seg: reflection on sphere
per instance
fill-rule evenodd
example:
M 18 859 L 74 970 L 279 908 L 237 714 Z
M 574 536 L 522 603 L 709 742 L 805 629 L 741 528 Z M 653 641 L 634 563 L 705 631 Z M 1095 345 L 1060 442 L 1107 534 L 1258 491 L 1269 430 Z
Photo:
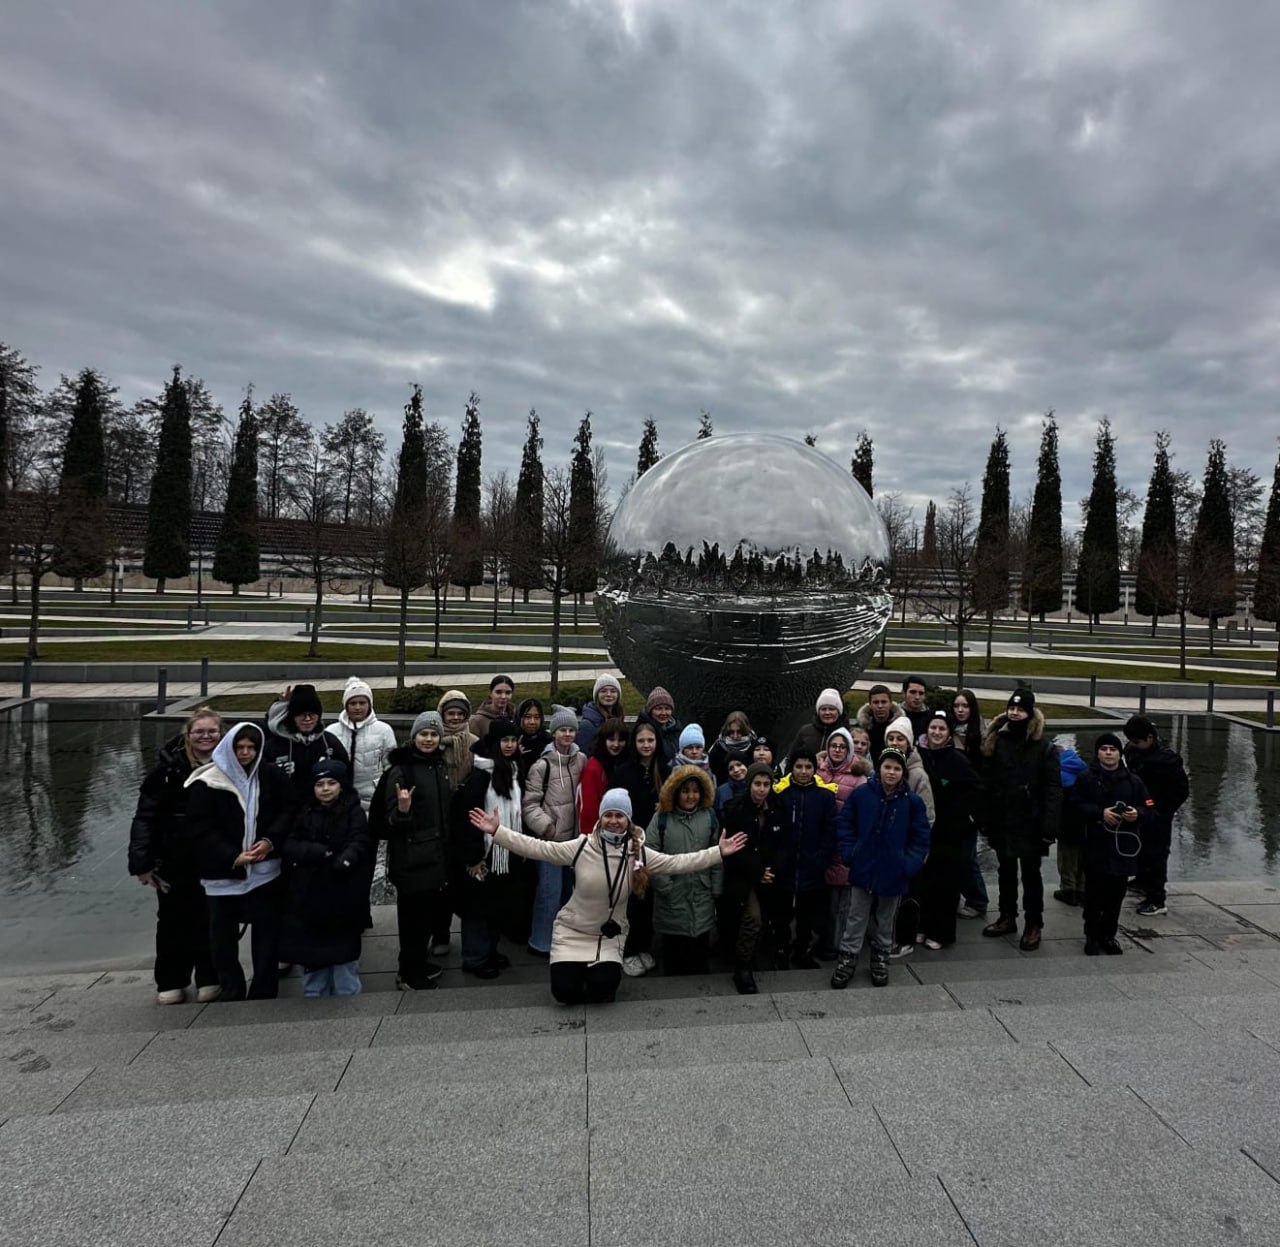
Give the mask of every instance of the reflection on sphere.
M 809 712 L 823 687 L 846 688 L 858 677 L 890 617 L 888 537 L 871 499 L 846 470 L 802 442 L 770 434 L 735 434 L 696 441 L 663 459 L 638 480 L 617 508 L 606 541 L 603 585 L 595 607 L 614 662 L 644 692 L 661 683 L 673 693 L 682 719 L 699 712 L 711 731 L 730 708 L 743 708 L 761 728 L 802 707 Z

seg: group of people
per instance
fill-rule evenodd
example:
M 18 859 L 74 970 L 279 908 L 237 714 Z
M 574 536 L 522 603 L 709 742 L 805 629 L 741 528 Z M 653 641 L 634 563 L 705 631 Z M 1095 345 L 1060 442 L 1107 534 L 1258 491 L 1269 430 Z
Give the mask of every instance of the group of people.
M 512 964 L 500 948 L 504 938 L 549 961 L 551 992 L 562 1003 L 613 1001 L 624 975 L 708 973 L 714 940 L 727 955 L 738 991 L 754 993 L 756 969 L 814 968 L 832 961 L 831 987 L 847 987 L 865 947 L 872 984 L 887 984 L 892 959 L 954 943 L 959 919 L 986 916 L 990 904 L 977 858 L 980 832 L 998 859 L 998 914 L 982 931 L 992 937 L 1018 934 L 1024 952 L 1039 949 L 1043 931 L 1042 859 L 1057 841 L 1061 901 L 1084 907 L 1085 953 L 1120 953 L 1116 935 L 1121 904 L 1132 879 L 1146 894 L 1139 913 L 1163 914 L 1172 816 L 1187 794 L 1186 769 L 1142 715 L 1096 740 L 1091 763 L 1049 741 L 1033 691 L 1021 687 L 988 725 L 971 690 L 961 690 L 947 709 L 929 709 L 924 680 L 907 679 L 898 702 L 879 684 L 851 717 L 838 690 L 825 689 L 785 752 L 736 710 L 711 739 L 698 722 L 680 724 L 671 694 L 654 687 L 632 723 L 623 716 L 618 680 L 602 674 L 582 711 L 515 698 L 515 681 L 499 674 L 479 708 L 454 689 L 415 719 L 404 745 L 375 713 L 370 686 L 352 678 L 336 721 L 325 727 L 319 695 L 311 684 L 286 688 L 259 723 L 225 727 L 215 710 L 198 709 L 143 783 L 130 841 L 129 871 L 158 892 L 156 998 L 177 1004 L 194 983 L 197 1000 L 275 996 L 280 964 L 301 966 L 308 997 L 359 992 L 359 958 L 377 852 L 383 842 L 397 911 L 399 989 L 434 989 L 456 915 L 460 918 L 462 970 L 481 979 L 495 979 Z M 246 985 L 237 945 L 244 924 L 251 930 L 252 985 Z

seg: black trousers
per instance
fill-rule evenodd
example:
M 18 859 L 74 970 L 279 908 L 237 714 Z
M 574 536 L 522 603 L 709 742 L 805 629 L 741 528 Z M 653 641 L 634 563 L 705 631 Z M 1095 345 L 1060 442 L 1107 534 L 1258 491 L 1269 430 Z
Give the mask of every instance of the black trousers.
M 999 911 L 1001 916 L 1017 918 L 1018 910 L 1018 878 L 1021 873 L 1023 910 L 1026 925 L 1043 926 L 1044 891 L 1041 873 L 1041 857 L 1038 850 L 1020 857 L 1007 855 L 1005 851 L 998 850 Z
M 1158 905 L 1164 905 L 1167 900 L 1167 873 L 1172 833 L 1172 817 L 1157 813 L 1143 830 L 1141 850 L 1137 863 L 1137 882 L 1144 891 L 1146 900 Z
M 281 918 L 282 884 L 278 878 L 240 896 L 210 896 L 207 901 L 210 921 L 210 939 L 222 1000 L 233 1001 L 246 999 L 246 983 L 239 957 L 239 928 L 242 923 L 249 923 L 251 934 L 252 983 L 247 993 L 249 999 L 275 998 L 278 993 L 278 955 Z
M 784 889 L 774 895 L 774 905 L 769 915 L 777 950 L 786 950 L 794 917 L 793 948 L 798 951 L 809 951 L 818 940 L 822 939 L 829 925 L 829 887 L 824 884 L 818 888 L 794 893 Z
M 400 978 L 411 987 L 420 988 L 425 986 L 427 973 L 435 968 L 430 961 L 430 946 L 444 923 L 446 931 L 452 915 L 445 890 L 439 889 L 407 894 L 397 890 L 396 905 L 399 946 L 398 967 Z
M 1085 893 L 1083 909 L 1085 939 L 1092 942 L 1100 942 L 1116 938 L 1119 918 L 1126 892 L 1126 878 L 1122 875 L 1103 874 L 1085 869 Z
M 651 890 L 643 897 L 637 896 L 634 892 L 630 894 L 627 907 L 628 933 L 624 949 L 624 956 L 628 957 L 650 952 L 652 946 L 654 933 L 654 903 L 653 894 Z
M 709 973 L 710 932 L 691 937 L 685 936 L 662 935 L 663 966 L 665 974 L 672 976 L 683 976 Z
M 967 858 L 939 853 L 930 857 L 912 883 L 912 892 L 918 896 L 920 906 L 919 921 L 920 930 L 925 936 L 946 946 L 956 942 L 957 911 L 961 895 L 962 882 L 968 873 L 969 863 Z
M 571 1005 L 582 1003 L 613 1003 L 622 977 L 622 966 L 615 962 L 586 963 L 582 962 L 555 962 L 550 965 L 550 980 L 553 997 L 562 1004 Z
M 211 947 L 209 907 L 199 880 L 171 883 L 168 892 L 157 891 L 157 910 L 155 981 L 158 992 L 180 989 L 190 985 L 193 975 L 197 987 L 212 986 L 220 982 Z

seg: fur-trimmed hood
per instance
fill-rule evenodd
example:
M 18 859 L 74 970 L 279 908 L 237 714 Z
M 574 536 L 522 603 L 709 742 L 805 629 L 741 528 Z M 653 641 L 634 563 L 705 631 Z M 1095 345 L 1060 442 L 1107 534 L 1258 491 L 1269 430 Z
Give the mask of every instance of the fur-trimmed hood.
M 702 793 L 698 809 L 709 809 L 714 805 L 715 791 L 714 781 L 708 772 L 698 767 L 686 765 L 677 767 L 663 784 L 659 797 L 658 808 L 662 813 L 672 814 L 675 806 L 676 795 L 684 782 L 690 779 L 698 780 Z
M 1002 713 L 991 719 L 983 739 L 982 754 L 987 757 L 993 756 L 998 736 L 1008 722 L 1007 713 Z M 1028 718 L 1027 740 L 1038 741 L 1043 737 L 1045 726 L 1044 714 L 1036 707 Z
M 856 724 L 864 729 L 869 731 L 874 722 L 869 701 L 864 703 L 858 710 L 855 717 Z M 901 717 L 906 713 L 899 703 L 891 702 L 891 708 L 889 722 Z

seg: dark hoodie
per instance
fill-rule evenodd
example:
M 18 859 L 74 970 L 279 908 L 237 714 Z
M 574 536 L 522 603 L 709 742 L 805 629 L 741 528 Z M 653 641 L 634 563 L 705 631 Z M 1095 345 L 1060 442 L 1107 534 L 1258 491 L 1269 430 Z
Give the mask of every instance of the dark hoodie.
M 1135 873 L 1140 855 L 1143 831 L 1149 824 L 1155 809 L 1154 803 L 1142 781 L 1121 760 L 1116 769 L 1108 772 L 1095 760 L 1067 791 L 1067 800 L 1080 812 L 1084 825 L 1084 844 L 1083 857 L 1086 873 L 1128 878 Z M 1119 802 L 1138 810 L 1138 820 L 1132 823 L 1122 822 L 1115 828 L 1107 827 L 1102 818 L 1103 811 Z

